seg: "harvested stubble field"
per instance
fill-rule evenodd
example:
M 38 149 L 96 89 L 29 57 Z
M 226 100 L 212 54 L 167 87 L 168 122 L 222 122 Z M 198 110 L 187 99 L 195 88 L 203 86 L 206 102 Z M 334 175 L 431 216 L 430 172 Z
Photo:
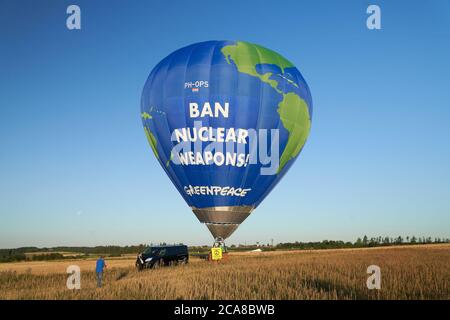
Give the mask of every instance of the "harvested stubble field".
M 32 269 L 25 272 L 17 267 L 28 263 L 3 265 L 0 272 L 0 299 L 450 299 L 450 245 L 414 246 L 349 250 L 335 250 L 231 254 L 228 260 L 220 263 L 213 263 L 193 258 L 190 264 L 140 272 L 134 271 L 132 259 L 113 260 L 108 261 L 110 266 L 106 272 L 104 288 L 95 288 L 95 276 L 93 271 L 95 260 L 77 261 L 46 262 L 47 272 L 34 273 Z M 67 266 L 78 262 L 81 266 L 81 290 L 68 290 L 66 286 L 67 274 L 63 273 Z M 381 290 L 368 290 L 366 286 L 367 275 L 366 270 L 369 265 L 378 265 L 381 269 Z

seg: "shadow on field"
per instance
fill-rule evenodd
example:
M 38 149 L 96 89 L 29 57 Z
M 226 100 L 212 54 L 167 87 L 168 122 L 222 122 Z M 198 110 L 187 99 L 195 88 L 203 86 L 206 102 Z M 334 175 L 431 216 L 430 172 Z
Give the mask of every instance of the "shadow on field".
M 304 286 L 323 292 L 326 292 L 330 294 L 335 293 L 340 297 L 352 297 L 352 299 L 368 299 L 367 292 L 354 287 L 351 288 L 342 284 L 338 284 L 332 281 L 323 279 L 311 278 L 304 279 Z
M 117 274 L 115 278 L 116 281 L 118 281 L 124 278 L 129 274 L 129 270 L 121 268 L 117 270 Z

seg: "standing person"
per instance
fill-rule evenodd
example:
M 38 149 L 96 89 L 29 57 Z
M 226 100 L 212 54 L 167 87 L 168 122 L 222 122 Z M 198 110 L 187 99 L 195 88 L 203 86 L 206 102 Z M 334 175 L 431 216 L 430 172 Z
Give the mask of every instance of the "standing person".
M 104 258 L 103 260 L 103 256 L 100 256 L 96 262 L 96 267 L 97 283 L 97 287 L 102 287 L 102 282 L 103 272 L 106 267 L 106 264 Z

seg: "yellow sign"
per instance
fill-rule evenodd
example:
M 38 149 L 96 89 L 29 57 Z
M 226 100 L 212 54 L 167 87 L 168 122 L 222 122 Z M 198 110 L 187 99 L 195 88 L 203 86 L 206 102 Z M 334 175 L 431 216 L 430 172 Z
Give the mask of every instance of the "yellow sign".
M 211 251 L 211 256 L 212 260 L 221 260 L 222 258 L 222 248 L 218 247 L 220 248 L 212 248 Z

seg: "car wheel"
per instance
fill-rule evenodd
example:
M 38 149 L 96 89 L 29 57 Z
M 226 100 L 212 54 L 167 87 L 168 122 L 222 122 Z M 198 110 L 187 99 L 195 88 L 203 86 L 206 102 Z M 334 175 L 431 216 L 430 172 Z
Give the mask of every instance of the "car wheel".
M 158 268 L 162 267 L 162 263 L 161 259 L 159 260 L 157 260 L 153 265 L 153 269 L 160 269 Z

